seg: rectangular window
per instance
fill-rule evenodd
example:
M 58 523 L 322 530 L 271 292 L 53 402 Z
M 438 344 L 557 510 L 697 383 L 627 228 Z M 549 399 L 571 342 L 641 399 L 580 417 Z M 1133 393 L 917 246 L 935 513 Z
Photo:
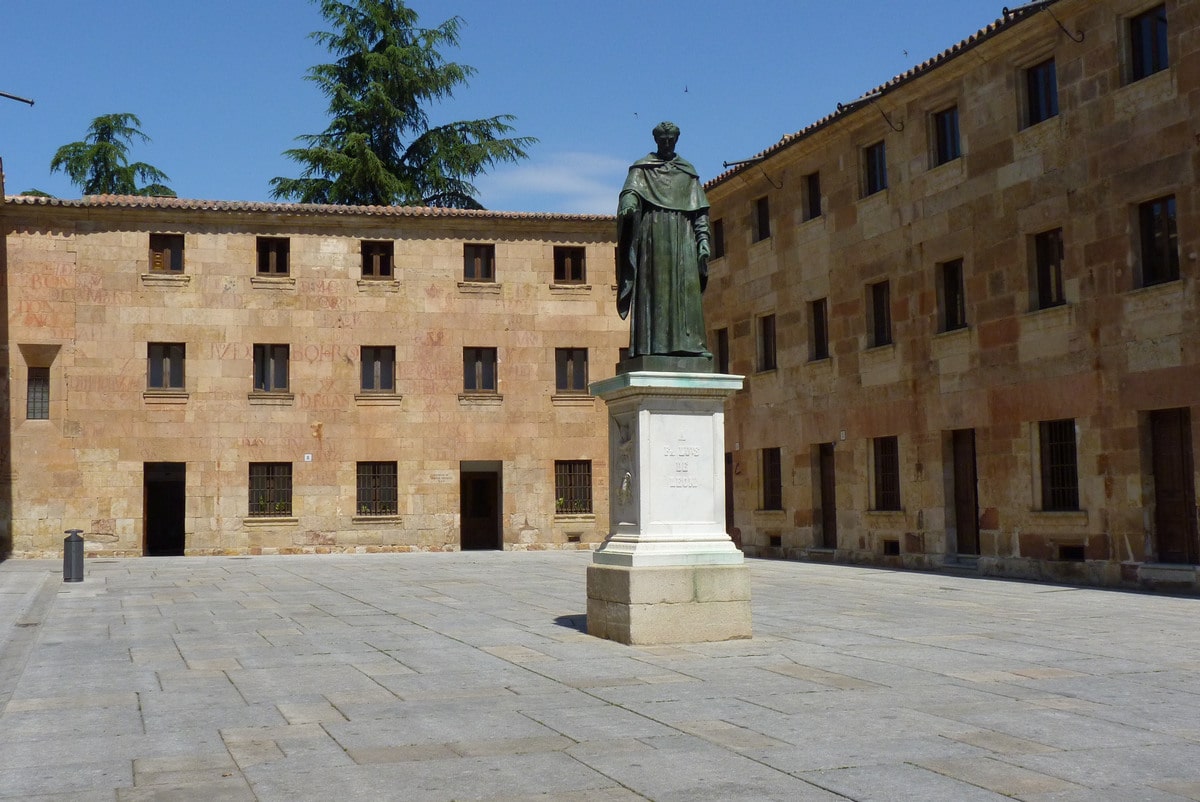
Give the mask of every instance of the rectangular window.
M 823 298 L 810 303 L 811 328 L 810 333 L 810 360 L 815 361 L 829 358 L 829 343 L 827 299 Z
M 362 278 L 367 279 L 387 279 L 393 277 L 394 241 L 369 241 L 363 240 L 361 244 L 362 266 Z
M 754 205 L 753 222 L 754 242 L 758 242 L 771 237 L 770 212 L 769 200 L 766 195 L 755 200 Z
M 1039 422 L 1042 499 L 1042 509 L 1049 511 L 1071 511 L 1079 509 L 1077 458 L 1074 419 Z
M 148 367 L 147 386 L 151 389 L 184 389 L 184 381 L 185 343 L 148 343 Z
M 820 176 L 817 171 L 803 176 L 803 204 L 804 220 L 810 220 L 822 216 L 821 203 L 821 193 Z
M 497 349 L 493 347 L 465 347 L 463 351 L 464 381 L 464 392 L 471 393 L 497 393 Z
M 967 324 L 965 309 L 965 297 L 962 259 L 957 259 L 939 265 L 940 269 L 943 331 L 950 331 L 965 328 Z
M 396 515 L 398 511 L 397 474 L 397 462 L 357 462 L 356 514 L 362 516 Z
M 873 438 L 874 498 L 874 509 L 884 511 L 897 511 L 901 509 L 899 457 L 898 450 L 898 436 Z
M 590 460 L 570 460 L 568 461 L 555 461 L 555 514 L 561 515 L 580 514 L 593 514 L 592 487 L 592 464 Z
M 781 448 L 765 448 L 761 450 L 762 504 L 761 510 L 782 510 L 782 475 Z
M 1060 227 L 1052 230 L 1040 233 L 1034 236 L 1034 251 L 1036 278 L 1036 300 L 1038 309 L 1044 309 L 1065 304 L 1062 269 L 1064 256 L 1063 232 Z
M 560 284 L 583 284 L 586 280 L 585 255 L 586 251 L 585 247 L 569 246 L 554 246 L 554 282 Z
M 361 346 L 361 391 L 365 393 L 395 393 L 395 346 Z
M 27 404 L 26 417 L 30 420 L 44 420 L 49 419 L 50 394 L 50 367 L 34 367 L 30 366 L 27 373 Z
M 292 463 L 281 462 L 277 463 L 249 463 L 249 517 L 271 517 L 292 516 Z
M 556 392 L 561 393 L 586 393 L 588 381 L 588 350 L 584 348 L 555 348 L 556 372 Z
M 149 268 L 151 272 L 166 272 L 183 273 L 183 266 L 184 240 L 183 235 L 173 234 L 149 234 Z
M 777 367 L 775 314 L 761 316 L 758 320 L 758 368 L 759 372 L 775 370 Z
M 1139 205 L 1139 231 L 1141 242 L 1141 284 L 1147 286 L 1177 280 L 1179 276 L 1178 240 L 1176 222 L 1176 205 L 1174 196 L 1166 196 Z
M 716 329 L 714 338 L 715 344 L 715 348 L 714 359 L 716 372 L 722 374 L 730 374 L 729 335 L 728 328 Z
M 289 356 L 289 346 L 285 344 L 255 344 L 253 348 L 254 370 L 254 390 L 260 392 L 286 392 L 288 388 Z
M 888 185 L 886 157 L 886 146 L 884 141 L 879 141 L 863 149 L 864 167 L 864 197 L 872 195 L 886 189 Z
M 257 237 L 257 274 L 262 275 L 289 275 L 289 262 L 290 242 L 288 238 Z
M 495 244 L 465 243 L 463 247 L 464 268 L 463 280 L 470 282 L 493 282 L 495 278 Z
M 711 258 L 716 259 L 724 257 L 726 252 L 724 228 L 722 219 L 712 220 L 711 228 L 712 244 L 712 249 Z
M 1161 4 L 1129 19 L 1130 52 L 1130 76 L 1132 80 L 1137 80 L 1166 69 L 1169 65 L 1167 42 L 1168 27 L 1165 4 Z
M 959 117 L 957 105 L 933 114 L 933 119 L 935 154 L 935 165 L 941 165 L 959 158 L 961 153 L 959 126 Z
M 869 328 L 871 336 L 870 347 L 877 347 L 892 344 L 892 326 L 890 312 L 890 286 L 888 281 L 882 281 L 869 286 L 870 313 Z
M 1031 126 L 1056 116 L 1058 112 L 1057 83 L 1055 62 L 1052 58 L 1028 68 L 1025 72 L 1026 106 L 1027 125 Z

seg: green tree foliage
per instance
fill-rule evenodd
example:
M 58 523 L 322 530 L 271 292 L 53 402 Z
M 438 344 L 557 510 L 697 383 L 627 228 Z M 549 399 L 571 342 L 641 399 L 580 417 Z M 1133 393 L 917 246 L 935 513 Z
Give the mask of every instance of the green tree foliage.
M 297 137 L 307 146 L 288 150 L 284 154 L 304 167 L 300 178 L 275 178 L 271 181 L 273 197 L 311 203 L 366 205 L 424 205 L 481 209 L 471 180 L 498 162 L 515 162 L 526 157 L 525 148 L 537 140 L 527 137 L 508 137 L 514 117 L 507 115 L 431 126 L 427 106 L 452 95 L 453 89 L 475 73 L 471 67 L 443 60 L 438 48 L 457 45 L 461 18 L 453 17 L 434 28 L 418 28 L 418 15 L 400 0 L 319 0 L 322 14 L 335 30 L 311 34 L 337 58 L 335 63 L 313 66 L 307 74 L 328 98 L 331 121 L 324 133 Z
M 142 162 L 128 163 L 128 150 L 135 137 L 146 143 L 151 140 L 139 128 L 141 121 L 135 114 L 116 113 L 97 117 L 91 122 L 84 140 L 67 144 L 57 150 L 50 164 L 51 172 L 62 170 L 84 195 L 115 194 L 176 197 L 174 192 L 163 183 L 169 179 L 167 175 L 151 165 Z

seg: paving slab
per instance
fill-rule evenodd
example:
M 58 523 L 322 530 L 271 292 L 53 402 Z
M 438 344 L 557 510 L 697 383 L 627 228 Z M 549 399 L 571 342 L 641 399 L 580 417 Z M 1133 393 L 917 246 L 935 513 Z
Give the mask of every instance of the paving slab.
M 433 800 L 869 800 L 1077 802 L 1200 800 L 1200 641 L 1194 635 L 1200 600 L 853 567 L 750 560 L 755 637 L 737 642 L 630 647 L 586 636 L 586 552 L 486 553 L 89 560 L 83 583 L 63 583 L 57 561 L 0 562 L 0 799 Z

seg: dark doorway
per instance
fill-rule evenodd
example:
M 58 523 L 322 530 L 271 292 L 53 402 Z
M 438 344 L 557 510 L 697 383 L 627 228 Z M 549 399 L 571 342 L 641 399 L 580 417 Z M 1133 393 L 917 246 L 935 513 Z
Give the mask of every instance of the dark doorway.
M 834 443 L 823 443 L 818 445 L 818 479 L 819 495 L 818 502 L 821 531 L 819 541 L 819 547 L 833 549 L 837 547 L 837 526 L 835 476 Z
M 1150 412 L 1151 450 L 1154 485 L 1156 542 L 1158 561 L 1168 563 L 1197 564 L 1197 542 L 1195 512 L 1195 497 L 1189 409 L 1169 409 Z
M 460 466 L 460 517 L 461 521 L 460 548 L 464 550 L 493 550 L 501 548 L 501 471 L 499 463 L 462 462 Z
M 145 533 L 143 555 L 148 556 L 183 556 L 185 547 L 186 463 L 158 462 L 144 464 L 144 529 Z
M 726 534 L 733 536 L 735 524 L 734 509 L 734 486 L 733 482 L 734 466 L 733 452 L 726 452 L 724 456 L 724 482 L 725 504 L 725 520 Z
M 956 531 L 956 553 L 960 555 L 979 556 L 979 525 L 975 431 L 971 429 L 952 430 L 953 471 L 954 523 Z

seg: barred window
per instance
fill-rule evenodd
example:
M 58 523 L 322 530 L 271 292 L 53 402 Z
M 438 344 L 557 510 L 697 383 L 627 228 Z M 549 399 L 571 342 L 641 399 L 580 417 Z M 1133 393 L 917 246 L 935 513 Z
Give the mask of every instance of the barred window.
M 870 318 L 868 322 L 871 338 L 871 347 L 877 347 L 892 344 L 892 325 L 890 311 L 890 285 L 888 281 L 881 281 L 869 286 Z
M 964 279 L 962 259 L 957 259 L 940 265 L 943 304 L 942 317 L 943 331 L 952 331 L 966 327 Z
M 1141 242 L 1141 277 L 1143 286 L 1178 280 L 1180 274 L 1175 196 L 1165 196 L 1139 205 L 1139 230 Z
M 863 148 L 864 172 L 864 197 L 880 192 L 888 187 L 886 152 L 885 142 L 881 141 Z
M 593 513 L 592 492 L 592 464 L 590 460 L 555 461 L 555 489 L 556 499 L 555 510 L 556 514 L 589 514 Z
M 273 517 L 292 516 L 292 463 L 249 463 L 249 517 Z
M 1131 18 L 1129 22 L 1130 40 L 1130 75 L 1134 81 L 1166 69 L 1169 65 L 1168 42 L 1168 24 L 1165 4 L 1161 4 Z
M 1075 422 L 1072 418 L 1052 421 L 1044 421 L 1039 423 L 1042 494 L 1042 509 L 1050 511 L 1071 511 L 1079 509 L 1077 454 L 1075 435 Z
M 29 367 L 27 377 L 27 419 L 34 420 L 49 419 L 50 383 L 50 367 Z
M 1056 116 L 1059 110 L 1058 105 L 1056 67 L 1054 59 L 1049 59 L 1027 69 L 1025 75 L 1027 125 L 1033 125 Z
M 776 325 L 775 314 L 761 316 L 758 320 L 758 371 L 763 372 L 777 369 L 777 356 Z
M 782 510 L 782 473 L 781 448 L 776 447 L 761 449 L 762 505 L 761 510 Z
M 811 323 L 810 360 L 814 361 L 826 359 L 830 356 L 829 345 L 828 312 L 828 303 L 826 298 L 822 298 L 810 303 Z
M 397 492 L 397 462 L 357 462 L 357 488 L 356 509 L 358 515 L 394 515 L 398 513 Z
M 901 510 L 899 459 L 898 452 L 898 438 L 894 436 L 873 438 L 874 475 L 875 487 L 874 510 Z
M 961 157 L 961 149 L 959 127 L 959 116 L 957 106 L 953 106 L 940 112 L 933 114 L 932 119 L 934 131 L 934 165 L 941 165 Z

